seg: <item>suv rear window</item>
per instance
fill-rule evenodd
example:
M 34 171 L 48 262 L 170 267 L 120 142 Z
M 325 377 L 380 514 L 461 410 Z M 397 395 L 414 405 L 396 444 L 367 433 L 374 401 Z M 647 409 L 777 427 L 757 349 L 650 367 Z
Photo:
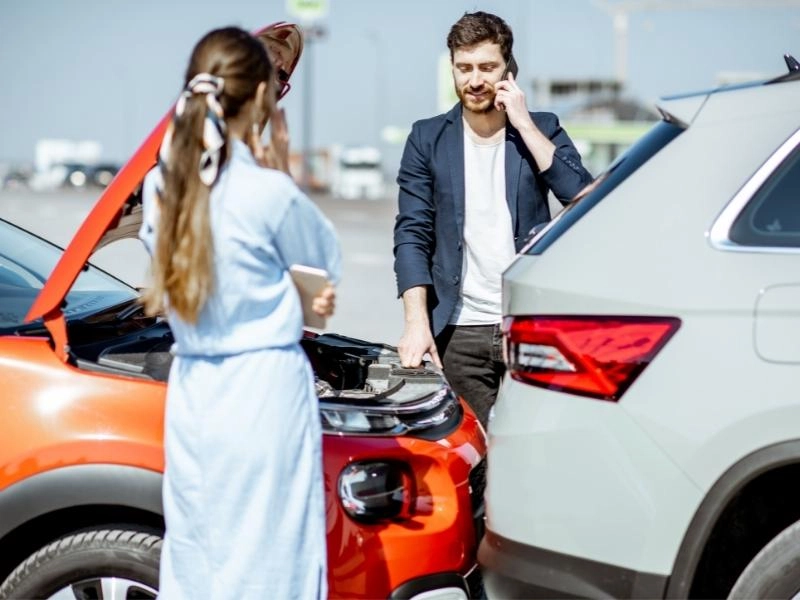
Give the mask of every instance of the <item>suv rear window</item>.
M 522 249 L 522 253 L 530 255 L 540 255 L 562 235 L 615 188 L 683 131 L 682 127 L 667 121 L 660 121 L 623 154 L 602 174 L 597 178 L 604 178 L 596 189 L 580 200 L 570 204 L 563 210 Z
M 782 163 L 756 193 L 736 219 L 730 231 L 730 239 L 739 244 L 747 246 L 772 247 L 800 247 L 800 187 L 800 148 L 795 148 L 791 155 Z

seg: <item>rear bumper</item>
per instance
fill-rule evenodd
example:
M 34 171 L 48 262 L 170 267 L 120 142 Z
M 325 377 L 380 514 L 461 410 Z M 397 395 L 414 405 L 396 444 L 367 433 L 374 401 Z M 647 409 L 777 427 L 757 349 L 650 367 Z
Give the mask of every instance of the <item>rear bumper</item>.
M 617 566 L 580 558 L 525 545 L 502 537 L 487 530 L 479 549 L 478 559 L 483 576 L 483 582 L 488 598 L 663 598 L 668 578 L 660 575 L 639 572 Z
M 495 413 L 490 425 L 486 494 L 487 528 L 497 535 L 535 547 L 604 564 L 616 565 L 633 571 L 669 576 L 685 532 L 702 498 L 700 491 L 679 467 L 628 414 L 619 404 L 574 397 L 560 392 L 533 388 L 506 377 L 494 407 Z

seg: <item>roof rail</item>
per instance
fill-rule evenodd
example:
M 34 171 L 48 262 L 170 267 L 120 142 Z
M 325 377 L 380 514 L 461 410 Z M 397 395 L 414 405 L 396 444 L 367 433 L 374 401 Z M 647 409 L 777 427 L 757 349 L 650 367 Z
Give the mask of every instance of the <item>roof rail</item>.
M 786 73 L 773 79 L 766 81 L 767 84 L 777 83 L 787 81 L 800 80 L 800 62 L 790 54 L 786 53 L 783 57 L 788 69 L 788 73 Z

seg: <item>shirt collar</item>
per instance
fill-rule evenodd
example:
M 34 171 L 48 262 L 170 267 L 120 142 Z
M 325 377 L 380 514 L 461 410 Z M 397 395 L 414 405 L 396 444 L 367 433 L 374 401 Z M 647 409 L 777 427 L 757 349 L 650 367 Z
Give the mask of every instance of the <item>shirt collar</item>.
M 242 140 L 237 138 L 232 140 L 232 160 L 241 161 L 251 164 L 257 164 L 255 159 L 248 145 Z

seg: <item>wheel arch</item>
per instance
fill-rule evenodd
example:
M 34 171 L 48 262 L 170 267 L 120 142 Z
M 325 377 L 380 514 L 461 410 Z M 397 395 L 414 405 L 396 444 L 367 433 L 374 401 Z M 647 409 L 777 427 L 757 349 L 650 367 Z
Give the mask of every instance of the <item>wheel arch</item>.
M 749 454 L 729 468 L 714 484 L 704 498 L 696 512 L 682 540 L 667 587 L 665 598 L 682 598 L 693 597 L 698 593 L 706 597 L 710 593 L 701 580 L 713 576 L 708 572 L 714 551 L 725 548 L 725 543 L 741 531 L 730 526 L 739 524 L 738 520 L 758 508 L 758 501 L 789 482 L 796 487 L 797 478 L 800 474 L 800 440 L 790 440 L 765 447 Z M 800 503 L 794 502 L 794 507 L 785 506 L 780 509 L 763 514 L 766 526 L 759 533 L 759 538 L 766 538 L 765 543 L 790 523 L 800 518 Z M 760 548 L 752 552 L 752 547 L 761 543 L 753 538 L 748 546 L 740 546 L 738 561 L 744 561 L 744 567 Z M 713 584 L 724 589 L 729 576 Z
M 94 464 L 90 465 L 73 465 L 55 469 L 32 476 L 4 489 L 0 494 L 0 583 L 21 562 L 40 547 L 63 535 L 90 527 L 115 523 L 126 523 L 140 526 L 149 531 L 158 532 L 163 531 L 163 509 L 161 499 L 161 490 L 163 475 L 159 472 L 132 466 L 111 464 Z

